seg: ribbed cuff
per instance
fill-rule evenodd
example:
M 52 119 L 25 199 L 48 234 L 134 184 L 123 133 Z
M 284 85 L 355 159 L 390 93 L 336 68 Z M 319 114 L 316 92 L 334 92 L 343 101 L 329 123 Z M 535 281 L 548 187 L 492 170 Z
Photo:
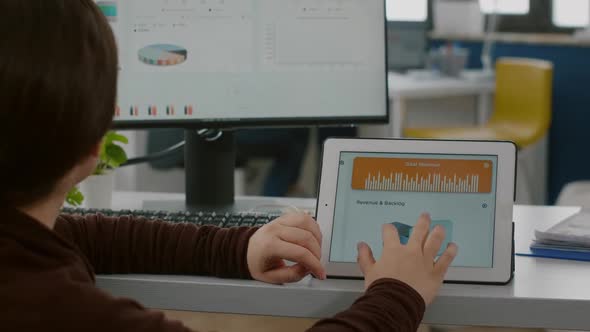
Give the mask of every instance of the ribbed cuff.
M 416 290 L 404 282 L 395 279 L 387 278 L 382 278 L 372 283 L 367 291 L 367 295 L 371 296 L 374 295 L 380 295 L 388 298 L 395 302 L 403 301 L 404 307 L 409 311 L 408 314 L 416 319 L 418 325 L 422 320 L 426 309 L 426 305 L 424 299 Z

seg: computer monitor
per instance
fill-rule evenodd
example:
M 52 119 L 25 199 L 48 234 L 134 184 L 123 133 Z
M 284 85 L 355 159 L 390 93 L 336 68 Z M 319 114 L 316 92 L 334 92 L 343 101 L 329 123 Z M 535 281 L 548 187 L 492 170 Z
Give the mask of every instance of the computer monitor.
M 428 0 L 414 0 L 410 1 L 402 0 L 387 0 L 386 15 L 388 21 L 387 25 L 388 69 L 395 71 L 404 71 L 408 69 L 415 69 L 424 68 L 426 64 L 426 60 L 428 44 L 428 32 L 432 27 L 432 1 Z
M 427 62 L 428 34 L 429 26 L 427 22 L 410 22 L 390 21 L 387 23 L 388 55 L 388 69 L 395 71 L 404 71 L 410 69 L 420 69 L 425 67 Z
M 115 114 L 115 126 L 124 129 L 173 127 L 186 128 L 185 164 L 187 176 L 187 206 L 232 204 L 233 200 L 234 143 L 231 129 L 249 127 L 316 125 L 338 125 L 388 122 L 385 17 L 385 0 L 110 0 L 96 2 L 110 21 L 118 42 L 120 61 L 117 108 Z M 220 137 L 203 138 L 196 130 L 204 128 L 224 129 Z

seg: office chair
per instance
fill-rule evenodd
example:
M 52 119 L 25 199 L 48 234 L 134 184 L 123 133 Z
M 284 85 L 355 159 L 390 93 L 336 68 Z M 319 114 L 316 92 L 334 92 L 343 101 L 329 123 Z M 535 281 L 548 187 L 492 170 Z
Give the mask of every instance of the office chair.
M 522 178 L 523 184 L 525 202 L 544 203 L 545 197 L 534 197 L 533 193 L 540 190 L 530 190 L 531 182 L 530 168 L 522 157 L 530 153 L 526 150 L 534 148 L 537 143 L 545 143 L 552 117 L 552 97 L 553 67 L 552 63 L 542 60 L 522 58 L 500 58 L 496 64 L 496 88 L 494 113 L 485 125 L 477 127 L 433 128 L 408 128 L 404 130 L 404 136 L 413 138 L 448 139 L 506 140 L 515 142 L 519 149 L 519 174 Z M 545 185 L 546 179 L 545 174 L 538 174 L 536 184 L 540 181 Z M 544 167 L 540 173 L 546 173 L 546 155 L 541 157 Z M 545 193 L 545 187 L 539 188 Z M 533 166 L 538 166 L 536 161 Z

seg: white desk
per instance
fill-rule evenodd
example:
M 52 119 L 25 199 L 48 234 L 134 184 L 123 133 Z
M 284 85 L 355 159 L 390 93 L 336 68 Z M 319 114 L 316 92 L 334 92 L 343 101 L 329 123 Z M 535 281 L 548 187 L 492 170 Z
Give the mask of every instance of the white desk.
M 478 124 L 484 124 L 491 112 L 490 107 L 492 103 L 492 96 L 495 90 L 495 83 L 493 79 L 480 79 L 458 78 L 438 77 L 434 76 L 426 77 L 417 77 L 410 75 L 404 75 L 396 73 L 390 73 L 388 79 L 391 117 L 390 122 L 390 130 L 392 137 L 402 137 L 408 101 L 418 99 L 429 99 L 445 97 L 466 96 L 477 96 L 477 114 L 476 118 Z M 466 76 L 470 76 L 468 71 Z
M 436 301 L 427 311 L 424 323 L 450 325 L 498 326 L 584 330 L 590 328 L 590 263 L 520 257 L 516 257 L 516 272 L 514 281 L 509 286 L 445 285 Z M 150 308 L 190 311 L 319 318 L 330 316 L 348 307 L 363 291 L 363 281 L 341 280 L 318 281 L 308 278 L 301 282 L 285 286 L 272 286 L 253 281 L 235 280 L 224 280 L 203 277 L 130 275 L 126 276 L 98 276 L 97 281 L 98 286 L 114 295 L 134 298 Z M 553 223 L 577 212 L 579 208 L 516 206 L 515 213 L 517 247 L 528 245 L 535 227 Z M 182 195 L 167 195 L 128 193 L 117 193 L 114 198 L 115 208 L 141 208 L 142 199 L 180 199 Z M 305 208 L 314 208 L 315 200 L 288 200 L 289 204 Z

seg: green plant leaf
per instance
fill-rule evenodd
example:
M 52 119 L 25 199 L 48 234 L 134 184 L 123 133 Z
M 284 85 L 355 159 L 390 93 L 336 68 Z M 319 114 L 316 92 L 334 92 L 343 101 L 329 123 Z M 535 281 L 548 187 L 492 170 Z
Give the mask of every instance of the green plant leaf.
M 93 173 L 93 175 L 104 175 L 107 167 L 107 166 L 108 165 L 100 163 L 102 164 L 99 164 Z
M 94 172 L 94 175 L 103 175 L 110 169 L 117 168 L 128 160 L 126 152 L 121 146 L 116 144 L 116 142 L 126 144 L 128 144 L 128 138 L 113 131 L 109 131 L 104 137 L 101 143 L 99 158 L 99 162 Z
M 117 145 L 110 145 L 106 147 L 106 154 L 108 157 L 108 161 L 107 163 L 109 167 L 114 168 L 119 167 L 119 166 L 127 161 L 127 156 L 123 148 Z
M 84 195 L 81 193 L 77 187 L 73 187 L 68 193 L 66 197 L 66 202 L 70 205 L 75 207 L 79 206 L 83 203 L 84 199 Z
M 117 133 L 113 131 L 109 131 L 106 135 L 105 137 L 105 141 L 106 145 L 108 145 L 115 142 L 119 142 L 124 144 L 128 144 L 128 138 L 123 135 Z

